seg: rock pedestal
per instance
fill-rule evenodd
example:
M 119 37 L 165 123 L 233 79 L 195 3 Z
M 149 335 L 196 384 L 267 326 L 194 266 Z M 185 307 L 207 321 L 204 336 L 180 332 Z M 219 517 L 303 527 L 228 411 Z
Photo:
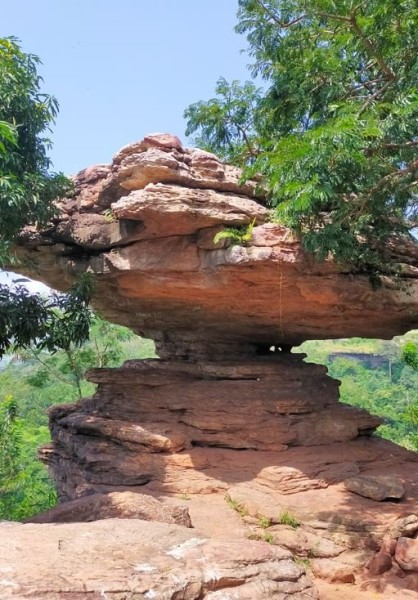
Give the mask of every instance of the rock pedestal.
M 201 449 L 223 448 L 223 466 L 228 470 L 228 450 L 281 452 L 290 447 L 326 445 L 353 440 L 360 436 L 369 434 L 382 422 L 366 412 L 338 403 L 338 382 L 327 376 L 325 367 L 303 362 L 304 355 L 273 353 L 269 356 L 239 362 L 233 361 L 218 363 L 203 361 L 197 363 L 157 360 L 129 361 L 120 369 L 97 369 L 90 372 L 88 378 L 99 386 L 96 395 L 78 404 L 52 408 L 50 415 L 54 446 L 43 448 L 42 457 L 52 469 L 62 498 L 66 499 L 116 486 L 140 486 L 151 484 L 153 488 L 171 492 L 194 491 L 197 484 L 200 492 L 225 487 L 207 474 Z M 194 476 L 187 484 L 182 469 L 189 470 L 194 463 L 201 477 Z

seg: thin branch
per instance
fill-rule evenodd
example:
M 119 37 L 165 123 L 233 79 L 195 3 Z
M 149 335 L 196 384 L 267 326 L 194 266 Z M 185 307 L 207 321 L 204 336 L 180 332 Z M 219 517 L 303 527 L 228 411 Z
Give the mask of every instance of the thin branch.
M 402 143 L 389 143 L 383 144 L 383 147 L 389 149 L 394 149 L 411 148 L 417 146 L 418 146 L 418 139 L 413 141 Z
M 337 20 L 350 23 L 351 22 L 351 18 L 346 16 L 333 14 L 321 12 L 315 14 L 320 17 L 330 19 Z
M 28 350 L 35 360 L 36 360 L 54 377 L 58 380 L 64 383 L 73 387 L 76 385 L 73 381 L 62 376 L 54 369 L 40 358 L 38 354 L 31 348 L 26 349 Z
M 360 115 L 369 107 L 372 102 L 384 94 L 389 87 L 393 84 L 393 79 L 386 81 L 386 83 L 378 90 L 372 95 L 368 97 L 367 101 L 364 103 L 359 112 L 359 116 Z
M 379 65 L 381 69 L 386 76 L 391 82 L 396 81 L 397 78 L 395 74 L 386 63 L 381 55 L 374 45 L 370 40 L 364 33 L 358 24 L 356 17 L 354 12 L 349 19 L 350 25 L 353 31 L 359 36 L 370 55 L 374 57 Z
M 282 21 L 260 0 L 256 0 L 261 9 L 266 13 L 269 18 L 282 28 L 288 28 L 296 24 L 305 18 L 306 15 L 302 15 L 298 17 L 287 23 Z

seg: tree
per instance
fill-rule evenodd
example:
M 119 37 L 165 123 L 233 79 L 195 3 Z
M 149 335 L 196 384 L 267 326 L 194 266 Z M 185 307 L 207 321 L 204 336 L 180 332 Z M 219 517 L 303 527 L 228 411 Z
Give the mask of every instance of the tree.
M 133 357 L 146 358 L 155 356 L 153 343 L 149 340 L 141 339 L 124 327 L 113 325 L 95 316 L 91 328 L 90 339 L 78 348 L 72 346 L 67 350 L 59 350 L 52 354 L 45 350 L 31 349 L 20 351 L 20 360 L 12 360 L 0 373 L 0 519 L 19 520 L 28 518 L 54 505 L 57 499 L 54 484 L 47 474 L 46 468 L 37 458 L 37 449 L 51 440 L 48 428 L 47 408 L 58 404 L 78 402 L 80 396 L 87 397 L 94 393 L 95 386 L 84 379 L 85 371 L 90 368 L 119 366 L 123 361 Z
M 12 261 L 11 246 L 24 226 L 31 225 L 42 227 L 56 214 L 55 200 L 68 194 L 72 188 L 72 182 L 63 175 L 50 172 L 51 162 L 47 155 L 52 143 L 46 134 L 55 120 L 58 110 L 58 104 L 55 98 L 41 91 L 42 79 L 36 70 L 41 61 L 36 55 L 23 53 L 15 38 L 0 38 L 0 267 Z M 0 285 L 0 358 L 6 350 L 16 346 L 26 347 L 33 343 L 51 350 L 66 347 L 73 340 L 79 344 L 88 334 L 90 318 L 88 304 L 92 283 L 86 279 L 79 283 L 68 297 L 53 295 L 47 298 L 29 295 L 23 286 L 10 291 L 7 286 Z
M 58 104 L 55 98 L 41 91 L 42 78 L 38 75 L 37 70 L 40 60 L 37 56 L 24 53 L 20 48 L 15 38 L 2 38 L 0 42 L 0 206 L 1 216 L 0 243 L 3 251 L 28 222 L 44 226 L 56 211 L 53 200 L 70 192 L 71 182 L 61 174 L 50 173 L 51 162 L 47 155 L 47 151 L 51 146 L 51 141 L 45 134 L 54 122 L 58 112 Z
M 330 253 L 339 261 L 351 264 L 354 269 L 371 273 L 384 271 L 388 263 L 385 248 L 388 238 L 396 234 L 408 235 L 418 221 L 418 85 L 417 34 L 418 8 L 414 0 L 239 0 L 237 32 L 247 35 L 250 55 L 254 58 L 251 74 L 264 78 L 266 89 L 255 99 L 242 88 L 240 111 L 245 113 L 244 103 L 251 114 L 251 146 L 257 150 L 248 169 L 248 158 L 241 153 L 248 176 L 255 173 L 261 174 L 278 218 L 301 234 L 304 247 L 322 259 Z M 218 91 L 218 98 L 195 104 L 186 110 L 188 133 L 198 131 L 207 148 L 234 160 L 237 154 L 230 144 L 232 137 L 215 135 L 223 126 L 228 132 L 237 118 L 237 110 L 231 99 Z M 236 145 L 242 147 L 242 140 L 238 138 Z
M 402 352 L 401 357 L 403 362 L 418 372 L 418 348 L 416 344 L 411 341 L 407 341 L 402 348 Z
M 218 96 L 206 102 L 201 101 L 191 105 L 187 108 L 184 115 L 188 122 L 186 135 L 190 136 L 198 130 L 201 134 L 194 139 L 194 143 L 201 148 L 211 150 L 215 149 L 219 156 L 233 163 L 241 164 L 256 157 L 257 153 L 256 130 L 257 106 L 262 97 L 261 90 L 256 88 L 254 83 L 247 81 L 241 86 L 238 81 L 233 81 L 230 85 L 222 76 L 217 82 L 215 91 Z

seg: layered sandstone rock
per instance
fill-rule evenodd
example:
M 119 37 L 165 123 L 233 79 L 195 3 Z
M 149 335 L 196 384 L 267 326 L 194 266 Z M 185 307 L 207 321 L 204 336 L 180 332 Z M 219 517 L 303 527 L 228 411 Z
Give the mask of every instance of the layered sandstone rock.
M 95 395 L 76 404 L 52 408 L 50 416 L 53 443 L 40 451 L 56 481 L 61 501 L 70 501 L 42 520 L 81 520 L 110 517 L 127 506 L 119 501 L 128 491 L 131 502 L 124 516 L 146 518 L 139 494 L 147 494 L 162 499 L 169 494 L 190 502 L 191 524 L 199 529 L 195 542 L 190 530 L 165 523 L 156 524 L 108 520 L 76 526 L 77 536 L 92 535 L 100 547 L 99 555 L 88 554 L 82 575 L 75 577 L 74 553 L 83 551 L 63 524 L 52 530 L 51 547 L 68 547 L 68 554 L 54 556 L 55 573 L 37 562 L 32 584 L 24 572 L 27 556 L 19 551 L 20 535 L 39 538 L 38 525 L 9 531 L 16 543 L 12 562 L 0 567 L 14 571 L 0 582 L 10 597 L 57 598 L 65 597 L 122 598 L 128 591 L 137 598 L 219 598 L 305 600 L 318 596 L 281 544 L 303 558 L 315 558 L 314 573 L 331 581 L 355 582 L 368 562 L 381 572 L 385 538 L 395 541 L 415 526 L 418 500 L 417 455 L 371 435 L 381 420 L 338 402 L 338 383 L 329 378 L 324 367 L 303 362 L 303 356 L 289 353 L 290 347 L 304 340 L 356 336 L 388 338 L 418 325 L 418 246 L 414 241 L 394 240 L 388 250 L 399 266 L 396 285 L 388 278 L 373 292 L 368 279 L 330 261 L 318 263 L 303 253 L 297 239 L 285 227 L 269 222 L 269 212 L 255 182 L 240 183 L 241 172 L 203 151 L 184 149 L 176 137 L 158 134 L 121 149 L 111 164 L 88 168 L 76 177 L 76 195 L 59 203 L 60 214 L 48 230 L 40 233 L 27 229 L 21 236 L 19 253 L 29 260 L 21 270 L 60 290 L 66 290 L 79 273 L 87 271 L 95 275 L 94 307 L 104 316 L 155 340 L 161 360 L 129 361 L 119 369 L 92 370 L 88 378 L 99 386 Z M 399 503 L 379 503 L 348 491 L 343 481 L 357 476 L 375 481 L 384 476 L 400 482 L 406 494 Z M 214 236 L 225 228 L 250 226 L 253 235 L 246 245 L 215 244 Z M 188 512 L 157 509 L 160 520 L 184 518 Z M 231 526 L 226 510 L 247 519 L 245 527 Z M 302 526 L 297 534 L 283 528 L 285 514 Z M 342 596 L 334 589 L 320 598 L 362 598 L 361 592 Z M 144 546 L 133 545 L 135 558 L 130 554 L 131 534 L 145 537 Z M 202 537 L 231 539 L 232 545 L 219 545 Z M 113 544 L 115 527 L 125 546 Z M 106 554 L 103 571 L 91 571 Z M 206 560 L 217 572 L 202 569 Z M 146 509 L 159 505 L 150 499 Z
M 299 243 L 287 228 L 269 222 L 269 212 L 253 181 L 240 185 L 240 171 L 219 161 L 214 155 L 198 150 L 185 149 L 176 137 L 161 134 L 148 137 L 121 150 L 110 165 L 101 165 L 84 170 L 75 179 L 76 195 L 59 203 L 61 214 L 48 230 L 39 234 L 29 230 L 22 235 L 20 253 L 30 258 L 31 269 L 21 269 L 59 290 L 67 289 L 79 272 L 90 271 L 96 275 L 95 307 L 101 314 L 155 340 L 160 356 L 221 358 L 233 354 L 241 356 L 259 347 L 294 345 L 306 340 L 355 336 L 389 338 L 418 325 L 418 245 L 411 241 L 395 240 L 389 250 L 399 263 L 400 278 L 396 287 L 388 279 L 379 290 L 373 291 L 366 276 L 352 275 L 349 270 L 328 261 L 319 264 L 302 252 Z M 252 239 L 246 246 L 213 243 L 215 234 L 223 228 L 245 226 L 254 223 Z
M 204 473 L 213 467 L 202 464 L 198 448 L 219 448 L 254 451 L 282 451 L 289 447 L 323 445 L 349 441 L 372 432 L 382 421 L 369 413 L 338 403 L 338 383 L 327 376 L 325 367 L 302 362 L 303 355 L 273 354 L 253 361 L 216 363 L 202 362 L 197 363 L 158 360 L 128 361 L 121 369 L 97 369 L 90 372 L 89 379 L 98 385 L 98 391 L 92 398 L 71 406 L 58 406 L 50 410 L 50 417 L 54 446 L 45 448 L 41 454 L 54 473 L 62 498 L 69 499 L 89 492 L 103 490 L 103 486 L 141 486 L 150 482 L 164 490 L 173 492 L 196 491 L 190 483 L 186 484 L 180 471 L 188 471 L 194 463 L 202 478 L 196 477 L 200 491 L 222 489 L 225 485 Z M 358 470 L 352 466 L 334 474 L 334 479 L 356 474 Z

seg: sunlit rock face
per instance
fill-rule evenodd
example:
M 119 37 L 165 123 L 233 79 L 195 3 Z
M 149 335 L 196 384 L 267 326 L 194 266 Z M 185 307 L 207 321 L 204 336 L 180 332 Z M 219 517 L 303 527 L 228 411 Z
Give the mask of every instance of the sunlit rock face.
M 127 362 L 119 369 L 94 369 L 87 377 L 98 386 L 94 396 L 72 405 L 55 406 L 50 412 L 51 443 L 39 451 L 56 482 L 62 506 L 39 517 L 39 522 L 98 520 L 74 525 L 5 525 L 7 542 L 1 550 L 13 572 L 0 582 L 11 598 L 28 593 L 35 598 L 85 597 L 84 591 L 116 598 L 127 591 L 149 598 L 267 598 L 306 600 L 320 597 L 281 544 L 303 559 L 315 557 L 311 570 L 324 581 L 353 582 L 365 571 L 368 590 L 374 585 L 366 568 L 372 557 L 380 570 L 378 551 L 388 535 L 391 543 L 417 532 L 417 455 L 372 435 L 381 419 L 339 402 L 338 382 L 328 377 L 325 367 L 304 362 L 304 355 L 291 353 L 291 347 L 305 340 L 356 336 L 390 338 L 418 325 L 418 247 L 414 241 L 394 240 L 389 251 L 399 266 L 396 285 L 387 280 L 374 292 L 367 277 L 354 274 L 330 260 L 320 264 L 305 254 L 290 230 L 269 221 L 269 209 L 255 182 L 241 183 L 241 172 L 208 153 L 184 148 L 176 137 L 157 133 L 121 150 L 110 165 L 94 166 L 77 174 L 75 196 L 59 202 L 60 214 L 48 230 L 38 233 L 29 229 L 22 233 L 18 250 L 24 259 L 22 271 L 60 290 L 67 290 L 78 274 L 89 270 L 95 277 L 94 306 L 101 315 L 154 339 L 160 359 Z M 382 478 L 401 483 L 405 495 L 399 503 L 379 503 L 350 491 L 344 481 Z M 245 245 L 213 242 L 217 233 L 227 228 L 249 227 Z M 32 556 L 56 556 L 52 570 L 36 565 L 36 576 L 27 572 L 28 559 L 19 547 L 31 548 Z M 406 516 L 413 530 L 389 533 Z M 297 531 L 282 519 L 283 510 L 302 525 Z M 360 598 L 361 578 L 355 590 L 350 587 L 350 597 Z M 108 557 L 103 573 L 93 569 L 103 564 L 103 556 Z M 407 588 L 396 575 L 396 590 Z M 165 505 L 174 497 L 182 506 Z M 96 543 L 78 544 L 90 536 Z M 99 558 L 88 549 L 100 548 Z M 324 598 L 337 598 L 333 589 Z M 162 521 L 148 524 L 138 518 Z M 388 554 L 384 568 L 393 564 Z
M 43 449 L 40 456 L 47 463 L 57 482 L 61 498 L 67 500 L 91 493 L 107 491 L 126 486 L 139 490 L 145 485 L 148 489 L 172 493 L 205 493 L 226 491 L 229 477 L 223 478 L 222 469 L 240 478 L 238 464 L 244 469 L 244 478 L 264 480 L 253 452 L 281 453 L 293 447 L 319 446 L 347 442 L 372 433 L 382 421 L 364 411 L 339 403 L 338 382 L 327 376 L 325 367 L 302 362 L 303 355 L 287 354 L 242 361 L 206 362 L 169 361 L 156 359 L 126 362 L 120 369 L 94 369 L 87 377 L 98 385 L 97 394 L 75 405 L 56 406 L 49 413 L 54 444 Z M 337 470 L 332 466 L 333 476 L 324 466 L 320 479 L 330 477 L 334 482 L 358 473 L 358 467 L 353 463 L 347 464 Z M 280 484 L 282 494 L 294 491 L 296 482 L 282 473 L 271 473 L 272 482 L 265 476 L 264 486 Z M 321 483 L 308 481 L 317 478 L 308 476 L 301 487 L 321 487 Z
M 373 291 L 367 277 L 353 274 L 331 261 L 318 263 L 302 252 L 300 244 L 288 229 L 270 222 L 265 200 L 254 182 L 240 183 L 240 169 L 223 164 L 216 156 L 199 150 L 183 148 L 178 138 L 167 134 L 155 134 L 124 148 L 115 155 L 112 164 L 91 167 L 76 175 L 76 195 L 59 202 L 61 214 L 48 230 L 39 234 L 28 230 L 22 234 L 19 251 L 32 267 L 21 267 L 23 271 L 59 290 L 67 290 L 78 273 L 90 271 L 96 275 L 94 306 L 104 316 L 155 340 L 160 356 L 184 358 L 242 356 L 253 353 L 260 347 L 295 345 L 305 340 L 356 336 L 390 338 L 418 325 L 418 245 L 412 241 L 398 240 L 392 244 L 391 252 L 399 263 L 401 276 L 396 287 L 386 280 L 380 289 Z M 251 240 L 245 246 L 213 241 L 216 233 L 225 228 L 246 226 L 254 224 Z

